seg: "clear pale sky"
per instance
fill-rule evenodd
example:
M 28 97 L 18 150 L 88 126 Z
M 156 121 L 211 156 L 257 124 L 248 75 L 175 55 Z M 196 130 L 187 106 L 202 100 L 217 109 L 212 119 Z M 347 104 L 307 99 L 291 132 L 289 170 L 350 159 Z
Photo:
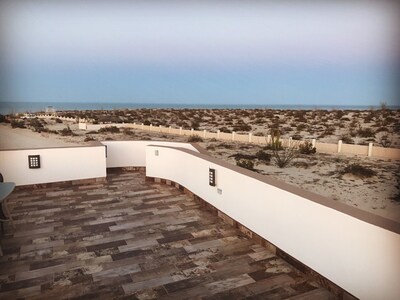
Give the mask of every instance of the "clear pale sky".
M 0 3 L 1 52 L 0 60 L 2 75 L 0 101 L 111 102 L 223 104 L 299 104 L 322 105 L 379 105 L 383 100 L 390 105 L 399 103 L 395 83 L 398 61 L 400 28 L 395 2 L 379 1 L 318 1 L 95 1 L 6 1 Z

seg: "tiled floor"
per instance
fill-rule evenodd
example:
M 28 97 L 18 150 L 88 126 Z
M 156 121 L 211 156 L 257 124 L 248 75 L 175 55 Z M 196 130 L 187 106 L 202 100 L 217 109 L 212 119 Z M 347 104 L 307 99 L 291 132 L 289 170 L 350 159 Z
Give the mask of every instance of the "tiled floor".
M 16 230 L 7 225 L 5 234 L 0 239 L 5 256 L 0 257 L 0 299 L 55 299 L 76 298 L 83 299 L 192 299 L 196 298 L 211 299 L 287 299 L 332 299 L 331 294 L 319 287 L 284 261 L 240 234 L 237 230 L 210 213 L 200 209 L 198 204 L 180 191 L 172 187 L 144 182 L 144 173 L 136 172 L 109 174 L 106 183 L 58 188 L 41 188 L 15 191 L 10 198 L 10 205 L 15 220 Z

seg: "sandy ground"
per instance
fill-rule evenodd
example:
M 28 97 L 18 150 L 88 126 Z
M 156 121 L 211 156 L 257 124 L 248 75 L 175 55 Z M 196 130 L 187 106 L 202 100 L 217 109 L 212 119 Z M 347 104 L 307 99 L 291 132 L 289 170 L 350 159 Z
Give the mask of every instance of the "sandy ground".
M 396 186 L 400 168 L 400 162 L 366 157 L 357 157 L 317 153 L 312 155 L 299 155 L 288 168 L 278 168 L 273 161 L 267 162 L 254 158 L 256 172 L 276 178 L 305 189 L 347 204 L 400 222 L 400 202 L 398 198 L 399 191 Z M 15 149 L 17 145 L 27 147 L 28 143 L 31 147 L 38 146 L 44 147 L 52 145 L 79 144 L 84 144 L 94 140 L 165 140 L 188 141 L 188 136 L 176 136 L 130 129 L 122 130 L 118 133 L 98 133 L 81 131 L 77 129 L 77 125 L 68 124 L 69 128 L 74 132 L 75 136 L 64 136 L 52 133 L 35 133 L 28 129 L 11 129 L 10 125 L 0 125 L 1 147 L 10 146 Z M 217 141 L 211 139 L 198 143 L 207 149 L 212 156 L 225 160 L 236 165 L 235 154 L 254 155 L 260 150 L 268 151 L 261 146 L 235 142 Z M 357 163 L 374 170 L 377 174 L 369 178 L 361 178 L 348 174 L 341 174 L 342 169 L 352 163 Z M 56 124 L 50 119 L 45 127 L 51 130 L 59 130 L 67 128 L 67 124 Z
M 316 139 L 320 142 L 333 143 L 343 139 L 343 143 L 365 145 L 371 142 L 375 145 L 400 148 L 400 110 L 377 109 L 361 110 L 296 110 L 250 109 L 141 109 L 127 110 L 99 111 L 81 111 L 59 112 L 63 115 L 68 116 L 87 118 L 100 123 L 104 122 L 119 123 L 143 123 L 147 125 L 162 126 L 189 129 L 216 131 L 227 132 L 246 133 L 251 132 L 255 135 L 265 136 L 273 130 L 279 129 L 283 138 L 291 137 L 295 139 Z
M 4 124 L 0 124 L 0 149 L 14 149 L 33 148 L 37 148 L 50 147 L 71 145 L 76 143 L 64 141 L 64 140 L 54 138 L 53 135 L 46 133 L 35 133 L 28 129 L 16 128 L 12 128 L 8 125 Z

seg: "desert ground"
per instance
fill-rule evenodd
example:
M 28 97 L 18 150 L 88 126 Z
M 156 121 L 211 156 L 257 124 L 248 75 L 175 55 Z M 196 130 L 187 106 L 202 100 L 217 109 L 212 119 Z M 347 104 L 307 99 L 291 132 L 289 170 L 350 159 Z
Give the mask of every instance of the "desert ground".
M 297 153 L 292 162 L 284 168 L 279 168 L 274 160 L 273 153 L 264 146 L 236 142 L 218 141 L 214 139 L 202 139 L 198 137 L 178 136 L 164 134 L 133 129 L 123 129 L 113 128 L 99 132 L 78 130 L 78 125 L 73 123 L 54 119 L 31 121 L 33 120 L 17 120 L 23 123 L 26 128 L 12 128 L 9 123 L 0 124 L 0 133 L 2 137 L 0 144 L 0 148 L 28 148 L 40 144 L 44 146 L 61 146 L 67 144 L 83 144 L 98 140 L 157 140 L 196 141 L 208 151 L 210 155 L 235 164 L 251 161 L 254 165 L 249 167 L 256 172 L 282 180 L 302 188 L 361 209 L 380 215 L 393 220 L 400 221 L 400 194 L 399 187 L 400 161 L 388 160 L 366 157 L 324 154 L 320 153 L 308 154 Z M 373 130 L 375 142 L 379 137 L 379 133 L 383 132 L 390 136 L 391 147 L 399 147 L 399 111 L 388 111 L 385 115 L 396 119 L 389 121 L 382 121 L 382 112 L 375 112 L 376 117 L 365 126 L 355 127 L 335 127 L 335 134 L 327 135 L 324 141 L 328 142 L 337 141 L 346 132 L 357 129 L 357 135 L 351 138 L 361 142 L 368 139 L 358 136 L 359 132 Z M 299 130 L 295 129 L 290 132 L 309 137 L 311 128 L 325 128 L 334 125 L 328 125 L 336 122 L 334 116 L 335 112 L 328 112 L 332 119 L 326 116 L 321 117 L 327 121 L 318 125 L 307 125 L 307 129 Z M 167 125 L 175 119 L 174 125 L 179 125 L 179 119 L 170 111 L 166 112 L 162 111 L 157 114 L 152 114 L 152 124 L 157 125 L 154 118 L 167 114 L 171 118 L 161 125 Z M 359 124 L 366 124 L 364 117 L 354 118 L 354 115 L 365 116 L 365 112 L 345 112 L 340 114 Z M 356 165 L 361 166 L 368 171 L 364 174 L 353 173 L 347 169 L 348 165 Z M 213 119 L 222 125 L 218 127 L 235 128 L 221 121 L 221 111 L 217 111 Z M 253 124 L 247 120 L 254 119 L 251 115 L 246 119 L 241 118 L 238 122 L 231 114 L 232 124 Z M 215 124 L 199 121 L 199 129 L 215 130 Z M 290 126 L 290 122 L 302 116 L 294 116 L 288 121 L 279 123 L 283 128 Z M 98 112 L 96 122 L 101 122 L 103 112 Z M 377 125 L 385 126 L 386 131 L 379 131 Z M 320 132 L 315 129 L 313 137 L 321 136 Z M 262 132 L 268 129 L 264 127 L 257 132 Z M 303 111 L 303 117 L 311 114 Z M 253 131 L 258 128 L 251 125 Z M 325 138 L 318 138 L 319 142 Z M 341 124 L 348 122 L 343 120 Z M 135 122 L 140 123 L 136 118 Z
M 234 131 L 238 133 L 244 133 L 251 132 L 255 135 L 263 136 L 272 130 L 279 129 L 283 138 L 291 136 L 294 140 L 309 139 L 316 139 L 320 142 L 335 143 L 340 139 L 344 143 L 366 145 L 371 142 L 377 145 L 387 147 L 400 148 L 400 110 L 389 110 L 384 107 L 380 109 L 360 110 L 283 110 L 261 109 L 147 109 L 100 111 L 64 111 L 60 115 L 91 119 L 95 123 L 134 123 L 144 123 L 145 125 L 182 127 L 188 129 L 228 132 Z

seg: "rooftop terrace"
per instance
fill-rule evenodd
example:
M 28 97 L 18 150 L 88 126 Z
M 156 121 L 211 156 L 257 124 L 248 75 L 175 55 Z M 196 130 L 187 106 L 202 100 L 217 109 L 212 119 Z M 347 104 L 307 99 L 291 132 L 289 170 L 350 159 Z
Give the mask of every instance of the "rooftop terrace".
M 31 299 L 55 298 L 115 299 L 191 299 L 195 298 L 218 299 L 226 298 L 233 299 L 243 298 L 256 299 L 331 299 L 332 295 L 285 261 L 241 234 L 238 230 L 207 211 L 200 208 L 199 204 L 178 189 L 173 187 L 146 182 L 144 172 L 108 172 L 106 182 L 65 186 L 38 187 L 34 189 L 17 188 L 9 199 L 16 230 L 12 229 L 9 223 L 1 240 L 4 256 L 0 258 L 0 299 L 24 298 Z

